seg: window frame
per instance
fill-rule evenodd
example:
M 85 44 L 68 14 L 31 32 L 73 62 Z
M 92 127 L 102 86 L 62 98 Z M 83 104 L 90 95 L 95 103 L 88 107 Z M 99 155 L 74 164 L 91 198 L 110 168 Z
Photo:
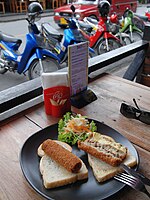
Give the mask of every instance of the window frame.
M 18 85 L 5 90 L 0 92 L 0 121 L 2 121 L 25 110 L 43 102 L 43 91 L 40 78 L 35 79 Z M 94 72 L 111 64 L 122 59 L 135 53 L 141 50 L 146 50 L 150 44 L 146 41 L 142 40 L 141 41 L 125 46 L 106 53 L 89 59 L 88 73 L 89 75 L 93 72 Z M 58 71 L 65 71 L 68 69 L 66 68 L 62 69 Z M 90 77 L 89 80 L 91 81 Z

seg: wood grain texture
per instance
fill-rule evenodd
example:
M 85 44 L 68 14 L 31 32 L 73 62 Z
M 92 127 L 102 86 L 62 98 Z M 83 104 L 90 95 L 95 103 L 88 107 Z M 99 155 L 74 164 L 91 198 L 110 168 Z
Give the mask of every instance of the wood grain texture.
M 125 118 L 120 112 L 120 107 L 122 102 L 135 106 L 133 102 L 133 98 L 135 98 L 140 108 L 144 110 L 150 110 L 150 88 L 130 81 L 109 75 L 107 75 L 91 83 L 89 86 L 95 93 L 99 99 L 80 110 L 75 108 L 72 110 L 77 113 L 80 113 L 94 119 L 104 123 L 109 126 L 113 128 L 122 134 L 134 143 L 149 151 L 150 151 L 150 126 L 136 120 Z
M 97 95 L 98 99 L 90 104 L 81 109 L 79 109 L 72 107 L 72 111 L 76 113 L 80 113 L 90 118 L 100 121 L 113 128 L 122 134 L 134 143 L 149 151 L 150 151 L 150 126 L 143 123 L 139 121 L 133 119 L 129 119 L 123 116 L 120 112 L 120 107 L 122 102 L 135 106 L 133 102 L 133 98 L 135 98 L 140 108 L 144 110 L 150 110 L 150 88 L 134 82 L 126 80 L 116 76 L 109 75 L 105 75 L 89 84 L 89 88 Z M 44 106 L 43 106 L 27 114 L 28 118 L 37 123 L 43 128 L 47 126 L 58 122 L 58 118 L 55 118 L 49 115 L 46 115 L 44 110 Z
M 98 98 L 98 99 L 85 107 L 81 109 L 72 108 L 72 111 L 82 114 L 106 124 L 115 129 L 130 140 L 138 151 L 140 158 L 140 163 L 139 170 L 148 177 L 150 178 L 150 164 L 149 160 L 150 154 L 150 126 L 142 123 L 136 120 L 128 119 L 121 115 L 119 110 L 122 102 L 125 102 L 134 105 L 132 99 L 136 99 L 141 109 L 150 110 L 150 88 L 142 85 L 109 75 L 105 75 L 89 84 L 89 87 L 94 91 Z M 19 157 L 20 151 L 22 146 L 28 137 L 41 129 L 53 124 L 57 123 L 59 119 L 45 114 L 44 105 L 42 104 L 30 109 L 18 116 L 12 117 L 5 123 L 0 125 L 0 149 L 1 153 L 0 166 L 0 200 L 45 200 L 31 188 L 25 179 L 20 168 Z M 145 200 L 146 196 L 142 193 L 136 191 L 126 186 L 125 188 L 113 197 L 109 198 L 112 200 L 118 199 L 119 200 L 125 200 L 127 199 L 134 200 L 136 195 L 136 200 Z
M 19 160 L 19 156 L 21 149 L 22 146 L 27 138 L 34 133 L 40 130 L 41 129 L 25 117 L 21 117 L 21 118 L 15 120 L 5 125 L 0 128 L 0 150 L 1 154 L 0 165 L 0 200 L 31 200 L 31 199 L 40 200 L 42 199 L 29 185 L 25 179 L 22 173 L 20 166 Z

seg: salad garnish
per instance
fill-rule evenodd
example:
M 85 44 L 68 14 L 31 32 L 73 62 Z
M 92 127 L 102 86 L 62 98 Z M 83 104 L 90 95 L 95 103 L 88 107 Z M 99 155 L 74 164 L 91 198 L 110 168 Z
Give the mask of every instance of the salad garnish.
M 96 131 L 97 129 L 96 125 L 94 121 L 89 122 L 89 121 L 86 116 L 82 116 L 81 114 L 77 114 L 75 115 L 69 112 L 67 112 L 63 117 L 63 118 L 59 120 L 58 125 L 58 140 L 65 142 L 71 145 L 73 145 L 77 143 L 78 140 L 83 141 L 88 138 L 88 137 L 91 133 Z

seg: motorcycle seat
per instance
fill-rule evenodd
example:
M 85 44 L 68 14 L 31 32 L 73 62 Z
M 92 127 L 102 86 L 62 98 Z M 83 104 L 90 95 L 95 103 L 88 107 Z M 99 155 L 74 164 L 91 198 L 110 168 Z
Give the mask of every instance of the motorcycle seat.
M 51 37 L 59 41 L 59 43 L 62 39 L 63 35 L 61 34 L 48 23 L 43 23 L 42 26 L 42 30 L 46 35 Z
M 146 22 L 148 21 L 148 17 L 146 16 L 144 16 L 136 14 L 134 15 L 138 17 L 141 19 Z
M 22 40 L 20 39 L 18 39 L 13 36 L 3 33 L 0 31 L 0 40 L 7 42 L 17 43 L 19 46 L 22 42 Z
M 87 40 L 82 34 L 80 30 L 76 29 L 72 29 L 72 33 L 74 36 L 75 40 L 77 43 L 87 41 Z
M 91 27 L 91 25 L 86 23 L 82 21 L 78 21 L 80 27 L 83 28 L 90 29 Z
M 99 24 L 98 23 L 98 21 L 97 20 L 90 17 L 86 17 L 87 21 L 88 21 L 94 24 L 95 25 Z

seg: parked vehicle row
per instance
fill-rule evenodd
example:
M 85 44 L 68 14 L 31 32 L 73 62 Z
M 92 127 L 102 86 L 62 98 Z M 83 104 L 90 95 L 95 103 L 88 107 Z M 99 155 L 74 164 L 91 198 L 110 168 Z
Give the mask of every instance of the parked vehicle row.
M 134 22 L 134 14 L 131 10 L 127 8 L 124 12 L 122 19 L 119 20 L 118 14 L 114 13 L 108 18 L 107 19 L 105 23 L 107 23 L 108 31 L 112 33 L 119 38 L 121 43 L 124 45 L 129 44 L 129 43 L 139 41 L 142 37 L 142 30 L 137 27 Z M 100 17 L 100 21 L 95 20 L 89 17 L 87 17 L 82 20 L 91 26 L 88 26 L 82 22 L 80 21 L 79 20 L 80 27 L 84 30 L 88 32 L 93 31 L 92 34 L 93 35 L 95 30 L 96 31 L 99 27 L 99 23 L 100 24 L 101 19 Z
M 15 36 L 8 35 L 2 32 L 0 32 L 0 74 L 4 74 L 8 71 L 12 72 L 16 72 L 16 70 L 18 74 L 25 74 L 28 70 L 28 73 L 29 79 L 33 79 L 40 76 L 40 74 L 41 70 L 48 71 L 52 72 L 57 70 L 60 68 L 59 61 L 60 59 L 51 51 L 46 48 L 44 41 L 39 35 L 39 31 L 35 23 L 35 19 L 40 16 L 41 12 L 42 14 L 43 9 L 39 3 L 35 2 L 31 4 L 30 4 L 28 8 L 28 16 L 27 20 L 29 24 L 28 27 L 29 33 L 26 34 L 26 42 L 25 47 L 23 53 L 19 53 L 19 48 L 22 42 L 21 40 L 14 37 Z
M 29 24 L 29 33 L 26 34 L 26 43 L 25 48 L 23 54 L 19 53 L 19 48 L 21 44 L 21 40 L 9 35 L 0 32 L 0 74 L 4 74 L 8 71 L 14 72 L 16 71 L 20 74 L 28 72 L 29 79 L 33 79 L 40 76 L 42 70 L 46 72 L 51 72 L 56 71 L 61 68 L 61 63 L 68 63 L 68 46 L 74 44 L 85 41 L 89 41 L 89 57 L 104 53 L 136 41 L 142 38 L 142 31 L 135 26 L 133 19 L 134 15 L 131 9 L 126 9 L 123 15 L 123 20 L 120 21 L 120 17 L 114 12 L 109 18 L 110 9 L 111 7 L 109 1 L 101 1 L 98 7 L 98 11 L 100 14 L 99 21 L 92 19 L 94 18 L 84 17 L 84 22 L 79 20 L 76 16 L 76 7 L 74 3 L 70 7 L 71 17 L 63 17 L 67 23 L 67 27 L 64 31 L 64 34 L 61 34 L 48 23 L 42 23 L 40 26 L 36 23 L 37 19 L 40 19 L 40 15 L 43 11 L 43 9 L 39 3 L 35 2 L 31 3 L 28 8 L 28 16 L 27 20 Z
M 76 9 L 73 3 L 71 6 L 72 16 L 69 18 L 65 18 L 64 16 L 65 20 L 69 23 L 69 30 L 68 28 L 64 30 L 64 39 L 67 34 L 66 38 L 70 38 L 73 42 L 72 36 L 76 37 L 74 33 L 79 33 L 83 35 L 89 42 L 89 46 L 95 50 L 97 54 L 101 54 L 112 50 L 135 41 L 141 39 L 142 36 L 140 34 L 142 31 L 137 28 L 133 23 L 133 13 L 130 9 L 126 9 L 124 13 L 124 22 L 125 20 L 124 26 L 120 28 L 120 25 L 116 24 L 120 21 L 116 18 L 115 24 L 118 28 L 119 25 L 119 27 L 118 31 L 115 36 L 112 32 L 111 28 L 112 22 L 110 23 L 111 19 L 115 19 L 113 18 L 108 18 L 108 14 L 110 10 L 110 6 L 109 2 L 105 1 L 101 1 L 99 4 L 99 12 L 101 16 L 99 21 L 95 21 L 97 22 L 91 26 L 92 22 L 89 26 L 76 18 L 75 9 L 76 11 Z M 66 58 L 63 55 L 64 55 L 64 51 L 60 45 L 60 54 L 57 55 L 59 56 L 63 56 L 60 58 L 67 61 L 67 54 L 65 53 Z M 47 33 L 49 33 L 45 36 L 51 41 L 52 38 L 49 37 L 53 36 L 47 30 Z M 132 38 L 134 34 L 140 36 L 136 40 Z M 66 50 L 69 43 L 70 45 L 70 41 L 65 46 L 65 48 L 63 44 L 63 48 Z M 71 37 L 68 37 L 68 32 Z M 86 27 L 88 31 L 85 31 Z M 136 34 L 137 30 L 139 33 Z M 70 23 L 71 21 L 71 25 L 70 27 Z M 91 29 L 95 29 L 94 31 Z M 89 19 L 93 20 L 92 18 Z
M 64 35 L 62 35 L 57 31 L 53 32 L 51 26 L 45 27 L 49 24 L 44 24 L 39 28 L 38 24 L 34 22 L 40 19 L 40 15 L 43 11 L 42 6 L 38 2 L 34 2 L 29 5 L 28 10 L 28 16 L 27 20 L 29 24 L 28 28 L 30 32 L 26 34 L 26 44 L 23 53 L 18 52 L 21 45 L 22 41 L 18 39 L 13 36 L 0 32 L 0 74 L 4 74 L 8 71 L 12 72 L 16 72 L 20 74 L 28 72 L 29 79 L 33 79 L 39 77 L 42 71 L 47 72 L 51 72 L 56 71 L 61 68 L 61 64 L 68 61 L 68 45 L 75 44 L 81 42 L 86 41 L 86 37 L 85 39 L 76 25 L 75 21 L 68 18 L 69 28 L 64 31 Z M 94 50 L 89 47 L 89 53 L 91 57 L 93 53 L 94 55 Z
M 54 20 L 56 24 L 58 24 L 59 27 L 66 28 L 67 24 L 67 20 L 66 22 L 65 18 L 70 18 L 72 14 L 72 12 L 70 9 L 71 4 L 73 4 L 75 7 L 75 16 L 78 20 L 82 20 L 86 17 L 90 17 L 98 20 L 100 16 L 99 10 L 98 9 L 98 5 L 100 0 L 77 0 L 75 1 L 69 0 L 69 4 L 58 8 L 54 10 Z M 108 0 L 111 5 L 110 11 L 110 15 L 115 12 L 118 16 L 122 16 L 124 12 L 124 11 L 127 8 L 131 9 L 134 12 L 136 12 L 137 6 L 137 0 L 128 0 L 124 1 L 120 0 Z
M 73 16 L 71 18 L 67 19 L 66 19 L 68 23 L 68 28 L 64 30 L 64 34 L 63 35 L 61 34 L 48 23 L 45 23 L 41 24 L 41 32 L 48 44 L 48 48 L 51 49 L 52 52 L 55 53 L 60 60 L 59 64 L 67 63 L 68 61 L 68 46 L 74 44 L 75 44 L 86 41 L 88 40 L 83 36 L 82 32 L 78 28 L 76 21 Z M 93 57 L 95 54 L 94 50 L 93 49 L 89 47 L 89 57 Z M 73 13 L 74 8 L 72 5 L 70 9 L 72 10 Z
M 123 47 L 125 45 L 131 44 L 132 41 L 131 40 L 130 36 L 126 33 L 120 31 L 120 30 L 122 26 L 120 20 L 118 23 L 118 18 L 116 14 L 114 14 L 109 18 L 107 20 L 107 27 L 109 32 L 119 39 L 119 41 Z M 90 35 L 94 35 L 97 30 L 99 27 L 99 22 L 96 20 L 89 17 L 85 17 L 84 20 L 84 22 L 80 21 L 79 22 L 80 28 L 82 29 Z

